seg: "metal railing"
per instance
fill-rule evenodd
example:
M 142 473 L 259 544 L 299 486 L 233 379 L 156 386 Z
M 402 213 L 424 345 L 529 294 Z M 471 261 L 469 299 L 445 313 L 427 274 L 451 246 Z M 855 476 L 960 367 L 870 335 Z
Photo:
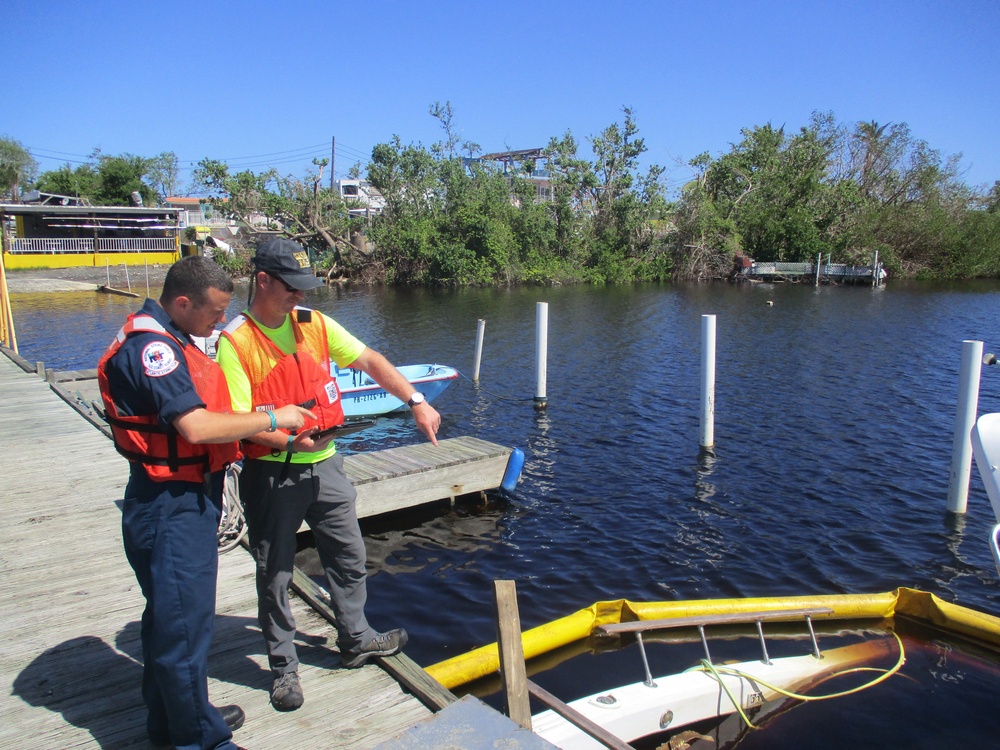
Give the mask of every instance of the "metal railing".
M 179 224 L 180 228 L 195 226 L 222 227 L 236 224 L 235 220 L 226 217 L 220 213 L 214 212 L 206 213 L 202 211 L 186 210 L 182 210 L 179 214 Z
M 172 252 L 176 250 L 176 239 L 171 237 L 161 238 L 100 238 L 96 239 L 91 238 L 15 238 L 10 243 L 9 250 L 10 254 L 60 254 L 110 252 Z
M 10 242 L 9 249 L 10 254 L 47 254 L 70 253 L 93 253 L 95 245 L 94 239 L 69 238 L 65 239 L 32 238 L 15 238 Z

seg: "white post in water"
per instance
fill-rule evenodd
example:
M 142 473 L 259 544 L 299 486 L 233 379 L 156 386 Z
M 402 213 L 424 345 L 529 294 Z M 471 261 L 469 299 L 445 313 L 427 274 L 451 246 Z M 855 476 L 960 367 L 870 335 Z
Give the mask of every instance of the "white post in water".
M 484 337 L 484 331 L 486 322 L 485 319 L 479 319 L 478 322 L 473 371 L 473 382 L 478 383 L 480 376 L 480 369 Z
M 127 263 L 123 262 L 123 265 L 125 273 L 126 280 L 128 288 L 128 291 L 131 292 L 131 288 L 129 276 L 127 267 Z
M 716 315 L 703 315 L 701 319 L 701 398 L 700 447 L 711 449 L 714 445 L 714 412 L 715 390 L 716 336 Z
M 971 431 L 975 423 L 977 415 L 983 345 L 983 341 L 965 340 L 962 347 L 962 355 L 960 367 L 958 401 L 955 426 L 947 506 L 949 512 L 965 514 L 966 510 L 971 473 L 972 454 Z
M 547 340 L 548 318 L 548 303 L 539 301 L 536 305 L 536 385 L 534 399 L 534 406 L 536 411 L 545 410 L 547 405 L 546 387 L 547 371 Z
M 822 261 L 822 253 L 819 252 L 816 266 L 815 279 L 815 284 L 818 288 L 820 281 L 820 269 Z
M 111 288 L 110 273 L 110 269 L 109 260 L 110 259 L 106 258 L 106 263 L 107 283 L 107 287 Z

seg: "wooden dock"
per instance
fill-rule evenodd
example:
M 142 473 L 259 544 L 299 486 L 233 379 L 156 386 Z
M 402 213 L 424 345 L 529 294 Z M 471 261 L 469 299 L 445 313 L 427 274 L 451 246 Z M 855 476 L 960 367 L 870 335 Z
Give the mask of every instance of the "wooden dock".
M 139 622 L 145 602 L 122 550 L 120 503 L 127 476 L 127 467 L 108 439 L 64 403 L 44 379 L 0 355 L 0 477 L 4 486 L 0 511 L 0 637 L 4 642 L 0 671 L 3 686 L 0 748 L 147 748 L 144 707 L 140 696 L 141 664 Z M 455 699 L 404 654 L 387 658 L 357 670 L 339 669 L 335 631 L 326 618 L 321 595 L 309 606 L 310 579 L 298 575 L 296 588 L 306 594 L 293 600 L 305 703 L 297 712 L 279 714 L 269 706 L 270 675 L 257 624 L 253 561 L 247 553 L 237 550 L 220 557 L 216 628 L 209 664 L 209 694 L 216 704 L 238 703 L 247 713 L 246 725 L 236 733 L 235 742 L 251 750 L 302 748 L 370 748 L 412 736 L 411 726 L 437 725 L 455 712 L 434 713 Z M 481 721 L 461 716 L 452 732 L 482 734 Z M 503 716 L 505 730 L 490 728 L 500 738 L 517 729 Z
M 478 493 L 500 487 L 512 448 L 467 436 L 440 440 L 438 447 L 426 442 L 397 448 L 345 456 L 345 470 L 358 492 L 357 508 L 358 518 L 364 518 L 401 510 L 442 500 L 452 501 L 459 496 Z M 36 369 L 41 370 L 55 392 L 110 439 L 110 430 L 91 404 L 100 402 L 95 370 L 55 372 L 39 364 Z

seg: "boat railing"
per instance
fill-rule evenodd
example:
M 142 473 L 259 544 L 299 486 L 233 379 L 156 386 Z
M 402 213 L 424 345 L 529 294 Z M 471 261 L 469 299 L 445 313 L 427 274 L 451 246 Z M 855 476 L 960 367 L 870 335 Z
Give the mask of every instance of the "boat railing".
M 737 613 L 729 613 L 602 624 L 596 627 L 593 632 L 599 636 L 613 636 L 634 632 L 639 649 L 645 672 L 644 684 L 648 687 L 656 687 L 651 674 L 642 636 L 645 631 L 694 627 L 698 629 L 707 662 L 711 664 L 712 660 L 705 631 L 705 626 L 731 624 L 756 624 L 762 655 L 761 662 L 767 665 L 771 664 L 763 631 L 763 621 L 786 621 L 804 618 L 810 634 L 813 650 L 813 656 L 818 659 L 822 658 L 812 621 L 812 616 L 833 614 L 833 609 L 826 607 L 803 608 Z

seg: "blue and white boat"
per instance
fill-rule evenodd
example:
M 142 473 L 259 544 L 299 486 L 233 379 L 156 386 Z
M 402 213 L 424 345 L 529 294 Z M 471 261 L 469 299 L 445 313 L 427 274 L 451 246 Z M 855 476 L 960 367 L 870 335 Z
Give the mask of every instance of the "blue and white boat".
M 404 402 L 388 393 L 363 371 L 347 368 L 340 368 L 331 362 L 331 374 L 336 376 L 338 387 L 341 391 L 345 420 L 368 419 L 408 410 Z M 452 384 L 458 376 L 458 370 L 449 366 L 434 364 L 399 365 L 397 368 L 416 389 L 425 395 L 427 403 L 431 402 Z M 210 338 L 192 337 L 197 345 L 211 357 L 215 356 L 216 346 L 220 332 L 216 331 Z
M 402 412 L 409 410 L 405 403 L 386 391 L 368 375 L 362 371 L 349 368 L 340 368 L 334 365 L 333 369 L 341 395 L 346 420 L 379 417 L 395 412 Z M 449 366 L 434 364 L 416 364 L 396 367 L 409 382 L 431 402 L 447 389 L 458 376 L 458 370 Z

